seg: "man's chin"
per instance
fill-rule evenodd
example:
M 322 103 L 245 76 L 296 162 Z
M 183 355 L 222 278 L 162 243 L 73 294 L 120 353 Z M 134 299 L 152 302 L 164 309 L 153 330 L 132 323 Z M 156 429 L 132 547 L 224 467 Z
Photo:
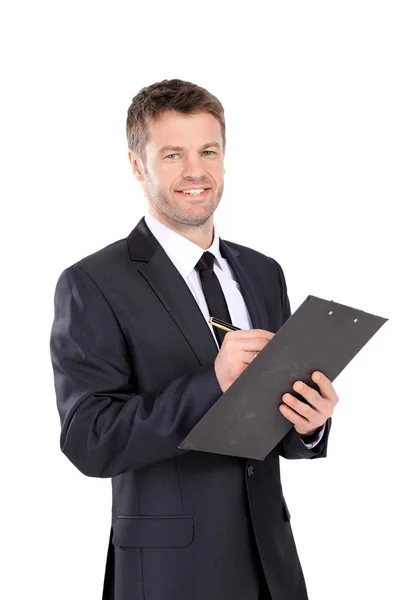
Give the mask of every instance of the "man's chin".
M 180 206 L 170 206 L 166 212 L 166 215 L 172 220 L 182 225 L 191 226 L 199 226 L 203 225 L 209 221 L 217 207 L 210 205 L 210 202 L 203 202 L 199 201 L 184 207 Z
M 200 214 L 196 215 L 190 215 L 179 213 L 180 214 L 168 215 L 172 220 L 182 225 L 191 226 L 201 226 L 207 223 L 212 217 L 214 211 L 210 212 L 209 211 L 205 214 L 201 215 Z

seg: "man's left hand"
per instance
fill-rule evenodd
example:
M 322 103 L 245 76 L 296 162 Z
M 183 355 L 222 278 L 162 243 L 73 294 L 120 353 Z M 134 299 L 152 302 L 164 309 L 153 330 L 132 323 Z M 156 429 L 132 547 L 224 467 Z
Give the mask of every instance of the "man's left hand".
M 334 408 L 339 400 L 337 395 L 330 380 L 320 372 L 316 371 L 312 373 L 312 380 L 318 384 L 319 392 L 300 381 L 296 381 L 293 386 L 294 390 L 302 395 L 309 403 L 309 405 L 299 400 L 289 393 L 283 395 L 282 399 L 284 403 L 280 405 L 280 411 L 289 421 L 293 423 L 295 430 L 302 436 L 308 436 L 312 435 L 332 416 Z

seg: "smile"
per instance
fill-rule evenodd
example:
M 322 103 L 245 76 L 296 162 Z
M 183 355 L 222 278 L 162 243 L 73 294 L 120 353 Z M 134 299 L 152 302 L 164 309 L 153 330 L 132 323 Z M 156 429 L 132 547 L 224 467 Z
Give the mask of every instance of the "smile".
M 202 189 L 197 189 L 181 191 L 176 191 L 175 193 L 189 197 L 199 198 L 203 198 L 206 197 L 211 190 L 210 188 L 200 188 Z

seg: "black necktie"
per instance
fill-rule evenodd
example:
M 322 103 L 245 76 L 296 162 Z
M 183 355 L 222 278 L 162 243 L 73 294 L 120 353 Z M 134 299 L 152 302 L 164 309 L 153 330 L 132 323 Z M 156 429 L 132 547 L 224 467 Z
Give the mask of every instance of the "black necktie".
M 195 267 L 199 272 L 203 290 L 210 315 L 229 323 L 232 323 L 227 304 L 219 281 L 213 269 L 214 260 L 215 258 L 213 254 L 209 252 L 204 252 L 201 258 Z M 214 329 L 220 347 L 221 346 L 226 332 L 218 328 Z

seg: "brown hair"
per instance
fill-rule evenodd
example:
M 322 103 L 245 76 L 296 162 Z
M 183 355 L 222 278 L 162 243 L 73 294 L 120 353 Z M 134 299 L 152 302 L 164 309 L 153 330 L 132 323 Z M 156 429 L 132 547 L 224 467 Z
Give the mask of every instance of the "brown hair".
M 129 149 L 138 153 L 146 166 L 145 147 L 149 139 L 149 121 L 155 120 L 165 112 L 169 110 L 190 114 L 201 112 L 207 112 L 213 115 L 220 123 L 222 132 L 223 151 L 226 144 L 224 109 L 220 101 L 204 88 L 200 87 L 193 83 L 176 79 L 171 79 L 155 83 L 147 87 L 142 88 L 133 99 L 127 113 L 126 132 Z

